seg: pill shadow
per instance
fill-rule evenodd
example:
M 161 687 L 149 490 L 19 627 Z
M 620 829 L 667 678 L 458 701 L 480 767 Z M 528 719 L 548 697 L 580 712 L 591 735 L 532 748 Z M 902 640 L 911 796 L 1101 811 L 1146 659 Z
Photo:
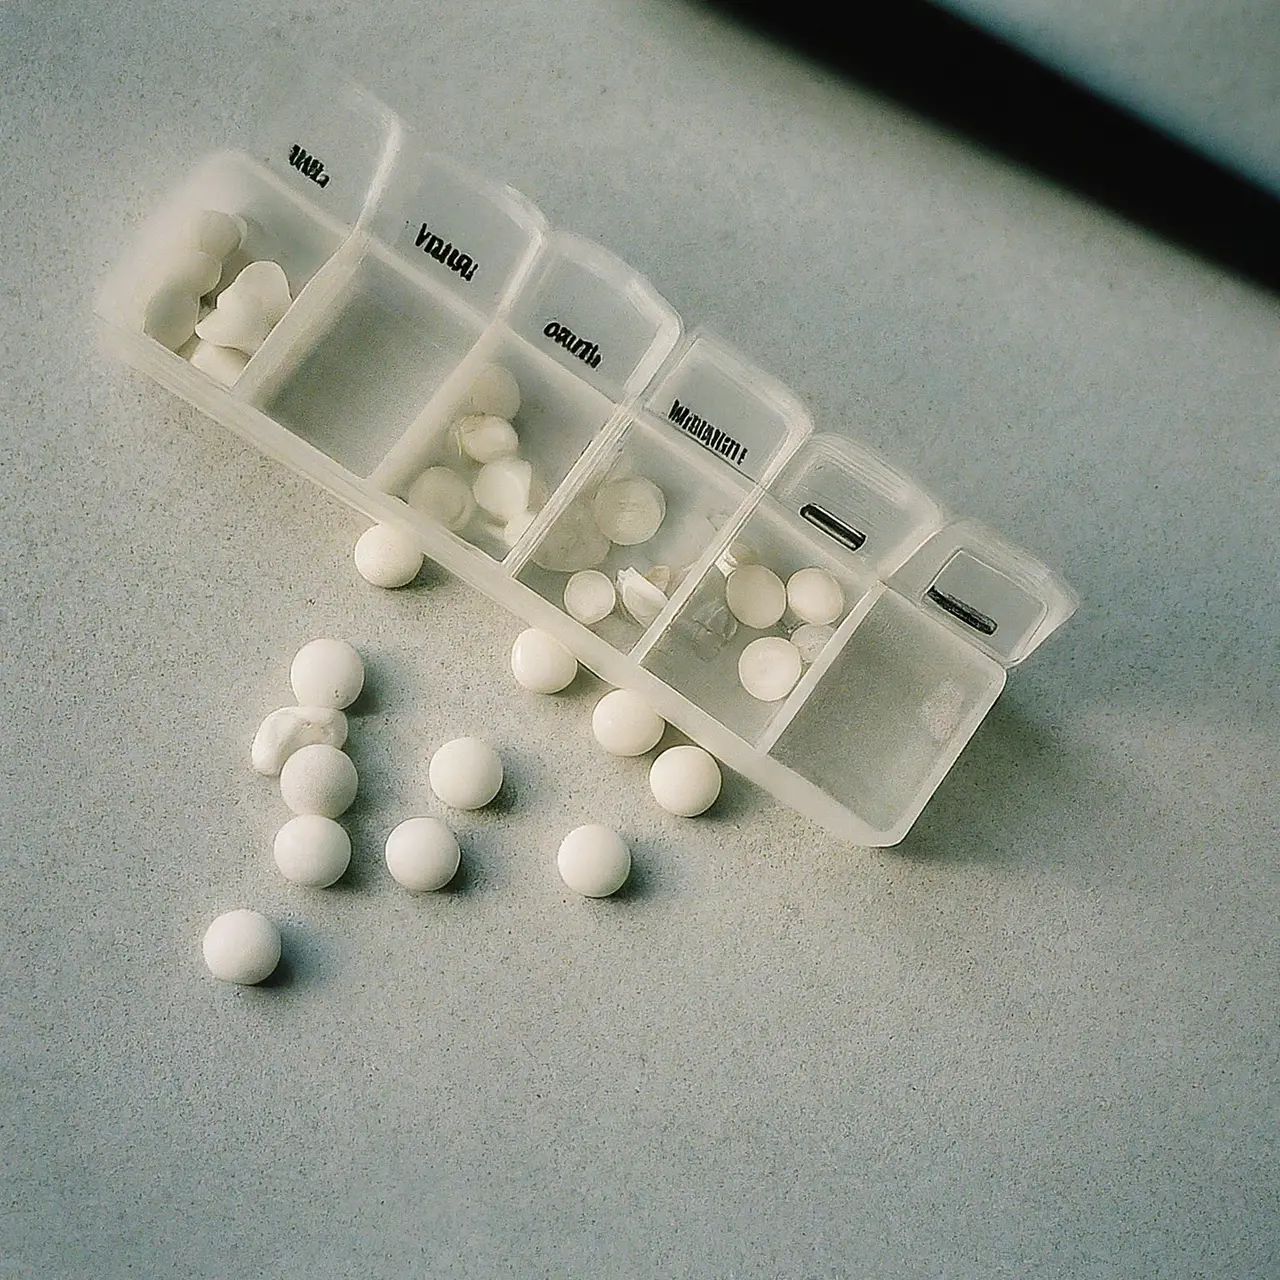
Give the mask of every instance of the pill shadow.
M 281 958 L 272 974 L 256 986 L 258 990 L 277 991 L 296 991 L 322 985 L 332 977 L 335 969 L 330 951 L 314 931 L 294 924 L 281 924 L 280 928 L 281 940 Z

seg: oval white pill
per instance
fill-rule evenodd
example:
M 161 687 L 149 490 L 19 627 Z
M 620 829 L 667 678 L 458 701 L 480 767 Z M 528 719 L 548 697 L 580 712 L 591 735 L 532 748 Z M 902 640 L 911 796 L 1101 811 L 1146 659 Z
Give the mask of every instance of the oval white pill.
M 572 617 L 584 625 L 591 626 L 607 617 L 614 609 L 616 602 L 616 592 L 613 584 L 606 575 L 596 570 L 584 570 L 571 575 L 566 584 L 564 594 L 564 610 Z
M 666 594 L 634 568 L 624 568 L 617 573 L 617 589 L 624 611 L 640 626 L 647 627 L 658 617 L 668 602 Z
M 222 274 L 221 259 L 193 248 L 178 248 L 171 251 L 169 256 L 159 268 L 166 283 L 178 285 L 190 290 L 198 298 L 210 293 L 218 284 Z
M 199 311 L 198 297 L 188 288 L 180 283 L 162 285 L 151 296 L 144 308 L 142 324 L 143 332 L 174 352 L 190 339 L 196 328 Z
M 205 962 L 211 974 L 219 980 L 250 986 L 262 982 L 277 968 L 281 953 L 281 938 L 277 926 L 260 913 L 246 909 L 229 911 L 213 921 L 204 935 L 202 947 Z
M 503 458 L 483 465 L 472 486 L 472 494 L 477 504 L 490 515 L 506 523 L 529 509 L 532 489 L 532 467 L 528 461 L 517 458 Z
M 787 602 L 786 589 L 780 577 L 766 566 L 759 564 L 746 564 L 734 569 L 729 575 L 725 584 L 726 601 L 730 610 L 741 623 L 755 629 L 766 629 L 777 623 L 783 614 Z
M 834 622 L 844 610 L 844 592 L 838 580 L 826 570 L 818 567 L 810 567 L 798 571 L 788 579 L 786 587 L 787 603 L 793 613 L 805 623 L 824 625 Z
M 778 637 L 763 637 L 748 644 L 739 657 L 738 669 L 740 682 L 748 694 L 761 701 L 772 702 L 784 698 L 799 680 L 803 666 L 799 650 L 788 640 Z
M 215 210 L 200 210 L 191 214 L 184 223 L 180 239 L 182 243 L 211 256 L 221 262 L 239 249 L 247 235 L 247 224 L 243 218 Z
M 578 663 L 573 654 L 553 636 L 542 630 L 531 628 L 522 632 L 515 640 L 511 654 L 511 668 L 516 681 L 524 688 L 540 694 L 555 694 L 568 687 L 577 675 Z
M 352 761 L 339 749 L 323 744 L 303 746 L 289 756 L 280 770 L 280 791 L 286 805 L 294 814 L 316 814 L 336 819 L 350 807 L 358 792 L 358 774 Z
M 424 557 L 413 534 L 392 525 L 378 524 L 365 531 L 355 545 L 353 556 L 357 572 L 372 585 L 389 589 L 399 588 L 413 581 L 422 568 Z
M 347 717 L 341 710 L 323 706 L 294 706 L 279 708 L 264 719 L 254 737 L 251 748 L 251 762 L 254 770 L 267 776 L 277 776 L 288 757 L 303 746 L 322 744 L 341 749 L 346 740 L 348 731 Z
M 604 695 L 593 710 L 592 729 L 597 742 L 607 751 L 618 756 L 631 757 L 641 755 L 653 748 L 661 738 L 665 729 L 665 721 L 638 695 L 630 690 L 618 689 Z
M 419 817 L 402 822 L 388 836 L 385 847 L 385 858 L 388 869 L 394 880 L 405 888 L 415 892 L 432 892 L 442 889 L 453 879 L 460 865 L 460 847 L 452 830 L 442 820 L 432 817 Z
M 500 758 L 488 743 L 476 737 L 464 737 L 444 744 L 434 753 L 429 766 L 429 780 L 432 790 L 443 803 L 458 809 L 471 810 L 483 807 L 495 798 L 502 786 L 503 768 Z
M 600 530 L 615 544 L 629 546 L 647 542 L 656 534 L 665 517 L 666 507 L 665 496 L 658 486 L 646 478 L 637 475 L 606 481 L 594 494 L 591 504 L 593 515 Z
M 274 261 L 263 260 L 251 262 L 242 269 L 220 299 L 233 289 L 237 297 L 252 297 L 271 327 L 281 320 L 292 302 L 287 276 L 282 267 Z
M 494 415 L 466 415 L 459 419 L 456 426 L 459 443 L 463 453 L 475 461 L 484 464 L 516 456 L 520 444 L 516 432 L 509 422 Z
M 835 629 L 828 625 L 805 623 L 792 632 L 790 639 L 799 652 L 803 662 L 807 665 L 815 661 L 835 633 Z
M 220 346 L 200 338 L 188 358 L 191 365 L 199 369 L 221 385 L 232 386 L 246 367 L 249 357 L 238 349 Z
M 503 365 L 491 363 L 482 367 L 477 373 L 463 402 L 462 411 L 495 416 L 509 421 L 514 418 L 520 408 L 521 398 L 517 380 Z
M 721 772 L 715 759 L 703 749 L 690 745 L 679 745 L 662 752 L 651 766 L 649 778 L 652 794 L 663 809 L 678 816 L 693 817 L 705 812 L 719 796 L 722 783 Z
M 302 814 L 294 817 L 279 830 L 273 843 L 273 856 L 278 868 L 288 881 L 304 886 L 321 888 L 332 886 L 345 872 L 350 862 L 351 844 L 348 834 L 335 820 L 318 814 Z
M 295 654 L 290 671 L 290 683 L 299 705 L 345 708 L 355 701 L 361 691 L 364 681 L 364 668 L 359 653 L 347 642 L 330 638 L 320 638 L 307 643 Z
M 584 896 L 596 898 L 608 896 L 616 892 L 625 884 L 631 870 L 631 854 L 626 842 L 613 830 L 600 824 L 589 824 L 572 830 L 561 843 L 557 857 L 557 865 L 561 878 L 570 889 Z
M 406 499 L 409 504 L 454 532 L 459 532 L 468 524 L 475 512 L 475 504 L 470 485 L 449 467 L 435 466 L 425 470 L 410 486 Z
M 220 295 L 214 308 L 195 325 L 195 331 L 202 339 L 215 345 L 232 348 L 251 356 L 260 349 L 270 332 L 274 322 L 270 320 L 255 301 L 232 293 L 229 288 Z
M 611 543 L 600 530 L 590 510 L 582 500 L 578 499 L 570 503 L 544 534 L 532 553 L 533 563 L 550 571 L 571 573 L 593 568 L 603 562 L 609 555 Z

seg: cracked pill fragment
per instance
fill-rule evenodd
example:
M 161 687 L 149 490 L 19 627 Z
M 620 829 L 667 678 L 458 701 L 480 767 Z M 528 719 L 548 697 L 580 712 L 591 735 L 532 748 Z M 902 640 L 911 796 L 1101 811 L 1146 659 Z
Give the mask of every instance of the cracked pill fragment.
M 790 640 L 800 653 L 802 661 L 807 665 L 812 664 L 835 634 L 834 628 L 828 625 L 805 623 L 792 632 Z
M 517 458 L 502 458 L 483 465 L 472 486 L 472 494 L 478 506 L 491 516 L 506 523 L 528 512 L 533 486 L 532 466 L 528 461 Z
M 341 749 L 345 743 L 348 730 L 347 718 L 342 711 L 326 706 L 295 706 L 280 708 L 267 715 L 254 737 L 251 748 L 251 762 L 254 770 L 266 776 L 278 776 L 284 763 L 296 750 L 308 745 L 326 745 Z
M 273 856 L 279 870 L 286 879 L 300 886 L 322 888 L 331 886 L 345 873 L 350 861 L 351 843 L 346 831 L 333 819 L 317 814 L 303 814 L 294 817 L 278 831 L 273 844 Z
M 616 578 L 618 594 L 625 612 L 640 626 L 647 627 L 658 617 L 668 602 L 666 594 L 633 567 L 619 570 Z
M 233 386 L 248 363 L 248 356 L 236 348 L 219 346 L 202 338 L 198 338 L 194 349 L 187 358 L 192 366 L 202 371 L 215 381 L 225 386 Z
M 204 935 L 202 949 L 205 962 L 211 974 L 219 980 L 244 985 L 252 985 L 262 982 L 274 972 L 280 960 L 281 940 L 278 926 L 259 913 L 245 908 L 225 913 L 214 920 Z
M 784 698 L 799 680 L 804 665 L 798 648 L 788 640 L 778 637 L 763 637 L 748 644 L 739 657 L 738 669 L 740 682 L 748 694 L 761 701 L 772 702 Z

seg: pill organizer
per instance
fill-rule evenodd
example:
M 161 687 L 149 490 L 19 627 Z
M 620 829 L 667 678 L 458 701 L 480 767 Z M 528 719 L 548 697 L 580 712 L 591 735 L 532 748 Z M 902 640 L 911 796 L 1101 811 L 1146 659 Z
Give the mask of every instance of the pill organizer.
M 250 146 L 209 156 L 143 224 L 99 293 L 96 310 L 115 353 L 271 456 L 370 517 L 411 531 L 425 554 L 529 623 L 557 637 L 606 682 L 634 690 L 696 743 L 844 840 L 878 847 L 900 841 L 1000 693 L 1008 673 L 1074 612 L 1071 591 L 1045 567 L 975 523 L 951 520 L 919 485 L 846 435 L 818 432 L 798 397 L 713 335 L 692 330 L 645 278 L 600 246 L 551 227 L 530 200 L 423 146 L 389 107 L 351 86 L 278 113 Z M 252 260 L 271 259 L 285 270 L 293 302 L 230 387 L 222 385 L 143 331 L 144 283 L 158 246 L 193 212 L 210 209 L 241 216 L 249 230 L 222 278 Z M 415 479 L 429 466 L 465 467 L 452 428 L 479 370 L 495 361 L 516 376 L 522 402 L 512 421 L 534 478 L 533 517 L 520 532 L 477 517 L 455 532 L 404 500 Z M 726 576 L 753 561 L 782 576 L 816 565 L 839 582 L 845 602 L 826 642 L 788 694 L 774 703 L 753 699 L 739 681 L 738 658 L 750 641 L 787 634 L 794 617 L 759 631 L 738 624 L 724 602 Z M 649 611 L 621 607 L 591 628 L 564 612 L 564 591 L 602 486 L 636 475 L 656 483 L 667 505 L 658 531 L 641 546 L 610 545 L 598 568 L 612 578 L 631 570 L 660 588 Z

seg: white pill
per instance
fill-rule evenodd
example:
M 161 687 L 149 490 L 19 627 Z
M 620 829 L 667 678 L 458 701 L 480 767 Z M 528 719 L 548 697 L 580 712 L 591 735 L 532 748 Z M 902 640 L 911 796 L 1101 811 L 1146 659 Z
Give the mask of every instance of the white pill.
M 447 467 L 435 466 L 427 469 L 414 481 L 407 493 L 407 503 L 454 532 L 460 532 L 470 521 L 475 511 L 475 504 L 470 487 L 462 477 Z
M 187 357 L 192 366 L 199 369 L 221 385 L 232 387 L 246 367 L 249 357 L 238 349 L 220 346 L 198 337 L 194 350 Z
M 628 476 L 609 481 L 600 486 L 592 499 L 592 512 L 600 530 L 615 544 L 629 546 L 647 542 L 656 534 L 665 517 L 666 505 L 663 491 L 650 480 L 639 476 Z
M 477 504 L 488 514 L 504 522 L 527 512 L 529 508 L 533 481 L 531 463 L 518 458 L 503 458 L 483 465 L 472 486 L 472 494 Z
M 278 928 L 272 921 L 252 910 L 241 909 L 227 912 L 213 921 L 203 937 L 203 955 L 210 973 L 219 980 L 245 985 L 260 983 L 271 975 L 278 965 L 281 953 L 281 940 Z
M 493 362 L 480 368 L 461 406 L 463 412 L 491 415 L 510 421 L 519 411 L 521 400 L 519 388 L 515 377 L 504 367 Z
M 798 571 L 788 579 L 786 587 L 787 604 L 792 611 L 802 622 L 823 625 L 834 622 L 844 610 L 844 595 L 840 584 L 836 578 L 826 570 L 818 567 L 810 567 Z
M 501 536 L 505 544 L 509 547 L 514 547 L 532 524 L 536 518 L 536 513 L 525 511 L 507 520 L 503 527 Z
M 290 672 L 291 687 L 300 705 L 345 708 L 355 701 L 363 687 L 364 677 L 363 663 L 357 651 L 345 641 L 322 637 L 305 644 L 294 657 Z
M 434 753 L 429 766 L 429 779 L 432 790 L 440 800 L 451 807 L 467 810 L 479 809 L 492 801 L 501 789 L 503 778 L 503 766 L 496 752 L 487 742 L 475 737 L 464 737 L 444 744 Z
M 626 842 L 613 830 L 600 824 L 589 824 L 572 830 L 561 843 L 557 857 L 557 865 L 561 878 L 570 889 L 586 897 L 606 897 L 616 892 L 625 884 L 631 870 L 631 854 Z
M 651 767 L 649 778 L 651 790 L 658 804 L 665 810 L 678 816 L 693 817 L 705 812 L 719 796 L 722 783 L 721 772 L 715 759 L 703 749 L 689 744 L 670 748 L 659 755 Z
M 181 284 L 164 284 L 154 292 L 144 307 L 142 326 L 144 333 L 174 352 L 190 339 L 196 328 L 199 311 L 198 298 L 189 288 Z
M 276 709 L 264 719 L 254 737 L 251 748 L 251 760 L 254 770 L 266 776 L 277 776 L 286 760 L 297 750 L 307 745 L 326 745 L 341 749 L 345 743 L 348 731 L 347 718 L 342 711 L 327 706 L 293 706 Z
M 632 757 L 641 755 L 653 748 L 661 738 L 665 729 L 665 721 L 637 694 L 629 690 L 617 689 L 603 696 L 593 711 L 592 728 L 596 741 L 607 751 L 617 756 Z
M 799 650 L 788 640 L 778 637 L 763 637 L 747 644 L 739 658 L 738 668 L 740 682 L 748 694 L 761 701 L 772 702 L 784 698 L 799 680 L 803 666 Z
M 542 630 L 531 628 L 520 633 L 514 642 L 511 654 L 511 668 L 516 681 L 524 688 L 540 694 L 555 694 L 568 687 L 576 677 L 578 666 L 576 658 L 558 639 Z
M 413 581 L 422 568 L 424 556 L 412 534 L 393 525 L 378 524 L 365 531 L 355 545 L 353 556 L 357 572 L 372 585 L 389 589 L 399 588 Z
M 507 420 L 492 415 L 473 414 L 460 418 L 455 427 L 462 452 L 475 461 L 484 464 L 516 456 L 519 446 L 518 434 Z
M 176 247 L 157 265 L 158 278 L 165 283 L 182 286 L 192 292 L 198 298 L 210 293 L 218 284 L 222 274 L 222 259 L 190 247 Z
M 655 565 L 643 574 L 646 580 L 664 593 L 668 592 L 673 578 L 673 572 L 670 566 L 664 565 Z
M 572 617 L 584 625 L 591 626 L 607 617 L 614 609 L 616 602 L 616 591 L 613 584 L 606 575 L 596 570 L 585 570 L 573 574 L 566 583 L 564 594 L 564 610 Z
M 415 892 L 432 892 L 442 889 L 453 879 L 460 865 L 460 848 L 454 832 L 442 820 L 432 817 L 419 817 L 402 822 L 389 834 L 385 847 L 385 857 L 388 869 L 394 880 L 405 888 Z
M 790 636 L 791 643 L 796 647 L 800 654 L 803 662 L 807 665 L 815 661 L 835 633 L 834 628 L 828 625 L 805 623 L 797 628 Z
M 180 238 L 182 243 L 211 256 L 221 262 L 239 249 L 247 235 L 247 225 L 242 217 L 215 210 L 200 210 L 191 214 L 184 224 Z
M 669 598 L 635 568 L 623 568 L 617 574 L 617 591 L 624 610 L 639 626 L 646 627 L 654 621 L 666 606 Z
M 220 295 L 214 308 L 195 325 L 195 331 L 202 339 L 215 345 L 232 348 L 251 356 L 261 348 L 274 325 L 255 299 L 233 294 L 229 288 Z
M 358 774 L 350 758 L 337 748 L 323 744 L 300 747 L 287 758 L 280 771 L 280 791 L 286 805 L 294 814 L 315 814 L 336 819 L 350 807 L 358 792 Z
M 583 570 L 594 568 L 607 558 L 611 549 L 611 542 L 600 530 L 589 508 L 580 498 L 570 503 L 545 533 L 531 556 L 535 564 L 550 571 L 574 573 Z
M 287 311 L 292 301 L 287 275 L 277 262 L 264 260 L 252 262 L 243 268 L 220 297 L 219 302 L 229 291 L 234 291 L 237 297 L 251 297 L 256 301 L 260 310 L 271 326 L 279 322 Z
M 759 564 L 750 564 L 734 569 L 727 578 L 725 588 L 728 607 L 741 623 L 755 629 L 766 629 L 779 621 L 786 607 L 786 589 L 781 579 L 771 569 Z
M 350 862 L 351 844 L 348 834 L 335 820 L 318 814 L 303 814 L 294 817 L 279 830 L 274 840 L 273 851 L 275 862 L 286 879 L 300 885 L 319 888 L 331 886 L 345 873 Z

